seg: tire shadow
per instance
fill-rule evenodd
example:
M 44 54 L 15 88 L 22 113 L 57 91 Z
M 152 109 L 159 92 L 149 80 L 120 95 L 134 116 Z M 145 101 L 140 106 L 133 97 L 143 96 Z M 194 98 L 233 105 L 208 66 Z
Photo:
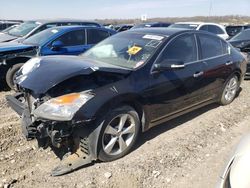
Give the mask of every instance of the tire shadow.
M 6 82 L 4 80 L 0 80 L 0 92 L 6 91 L 10 91 L 9 87 L 8 87 Z

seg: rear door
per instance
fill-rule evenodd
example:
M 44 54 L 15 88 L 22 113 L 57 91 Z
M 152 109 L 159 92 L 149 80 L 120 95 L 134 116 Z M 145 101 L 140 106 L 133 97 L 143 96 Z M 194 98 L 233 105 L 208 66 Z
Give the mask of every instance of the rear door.
M 168 70 L 160 72 L 152 73 L 150 76 L 150 85 L 147 92 L 152 112 L 152 123 L 165 118 L 169 116 L 182 111 L 196 105 L 202 101 L 201 97 L 203 92 L 202 84 L 203 80 L 203 71 L 204 67 L 202 63 L 198 61 L 198 55 L 197 44 L 196 39 L 194 34 L 182 34 L 169 43 L 156 62 L 158 64 L 164 61 L 167 62 L 170 60 L 179 60 L 185 63 L 185 68 L 181 69 L 176 69 Z
M 204 74 L 204 78 L 206 86 L 205 88 L 204 95 L 209 98 L 210 97 L 215 97 L 221 89 L 222 88 L 225 81 L 229 76 L 232 71 L 233 66 L 233 62 L 231 57 L 229 53 L 230 49 L 229 45 L 218 37 L 206 34 L 199 34 L 201 33 L 197 34 L 199 41 L 199 42 L 201 54 L 200 60 L 205 64 Z

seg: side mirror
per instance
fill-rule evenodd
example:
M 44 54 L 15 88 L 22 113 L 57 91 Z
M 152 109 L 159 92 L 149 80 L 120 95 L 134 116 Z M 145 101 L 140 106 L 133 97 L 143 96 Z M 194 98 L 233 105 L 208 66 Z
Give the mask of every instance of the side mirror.
M 58 40 L 59 41 L 54 41 L 51 45 L 51 49 L 54 51 L 60 50 L 64 45 L 63 42 L 62 42 Z
M 185 65 L 183 61 L 174 59 L 168 59 L 170 60 L 165 60 L 158 64 L 154 64 L 154 71 L 160 72 L 161 71 L 172 70 L 177 69 L 181 69 L 185 68 Z

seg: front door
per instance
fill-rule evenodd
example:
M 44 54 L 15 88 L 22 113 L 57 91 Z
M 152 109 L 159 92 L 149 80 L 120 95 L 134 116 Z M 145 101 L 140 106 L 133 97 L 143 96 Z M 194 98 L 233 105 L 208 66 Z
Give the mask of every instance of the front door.
M 42 55 L 78 55 L 82 53 L 88 49 L 88 47 L 86 44 L 86 38 L 85 29 L 81 30 L 71 31 L 69 32 L 64 34 L 52 42 L 48 45 L 44 47 L 42 47 L 41 52 Z M 51 46 L 54 41 L 60 41 L 63 45 L 62 47 L 55 49 L 51 48 L 53 47 Z
M 197 44 L 196 39 L 194 34 L 184 34 L 177 37 L 171 42 L 168 45 L 164 50 L 156 62 L 157 64 L 161 64 L 163 62 L 174 62 L 171 60 L 176 60 L 184 63 L 185 67 L 181 69 L 171 69 L 159 72 L 152 71 L 150 76 L 150 80 L 149 87 L 147 91 L 148 98 L 152 111 L 151 110 L 152 123 L 164 119 L 168 117 L 184 110 L 199 103 L 201 101 L 196 101 L 193 99 L 197 98 L 197 100 L 203 100 L 199 97 L 202 92 L 202 88 L 203 74 L 204 64 L 198 60 L 198 55 Z

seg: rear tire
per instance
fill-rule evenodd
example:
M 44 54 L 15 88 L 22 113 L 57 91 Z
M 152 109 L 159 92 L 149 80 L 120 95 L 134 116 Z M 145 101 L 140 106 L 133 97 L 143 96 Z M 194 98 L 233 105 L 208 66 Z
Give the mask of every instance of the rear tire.
M 231 103 L 235 98 L 237 94 L 239 87 L 239 80 L 237 76 L 235 75 L 234 75 L 230 77 L 225 84 L 220 100 L 220 104 L 223 105 L 227 105 Z
M 6 82 L 10 89 L 15 90 L 15 88 L 14 79 L 17 72 L 23 65 L 23 63 L 18 63 L 20 64 L 16 64 L 9 68 L 8 72 L 7 70 L 6 78 Z
M 102 161 L 112 161 L 120 158 L 124 156 L 129 153 L 135 144 L 140 131 L 140 120 L 138 114 L 132 107 L 128 106 L 122 106 L 124 107 L 117 108 L 111 111 L 103 120 L 98 122 L 103 122 L 98 126 L 102 126 L 100 134 L 98 140 L 98 159 Z

